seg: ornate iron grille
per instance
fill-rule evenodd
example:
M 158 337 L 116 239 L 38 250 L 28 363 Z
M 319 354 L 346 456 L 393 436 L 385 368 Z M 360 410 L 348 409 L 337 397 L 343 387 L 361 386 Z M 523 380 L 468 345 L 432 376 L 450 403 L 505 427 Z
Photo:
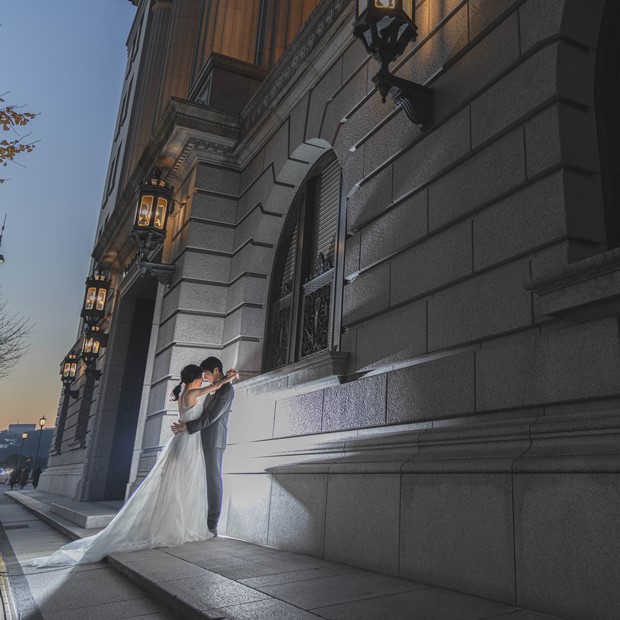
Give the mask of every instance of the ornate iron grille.
M 332 318 L 331 303 L 333 294 L 334 272 L 333 268 L 303 285 L 303 292 L 301 324 L 301 333 L 299 349 L 299 357 L 302 358 L 315 353 L 326 350 L 331 348 L 332 332 Z
M 273 304 L 271 343 L 270 360 L 270 367 L 275 368 L 288 363 L 289 350 L 291 338 L 291 316 L 293 297 L 291 292 Z

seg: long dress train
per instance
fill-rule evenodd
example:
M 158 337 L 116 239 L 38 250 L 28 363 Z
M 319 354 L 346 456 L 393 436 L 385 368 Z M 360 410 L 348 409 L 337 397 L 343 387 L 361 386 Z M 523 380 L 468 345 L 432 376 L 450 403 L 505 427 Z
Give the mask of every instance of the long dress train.
M 99 561 L 109 554 L 117 552 L 128 552 L 153 548 L 177 546 L 187 542 L 205 540 L 211 537 L 207 524 L 207 489 L 204 457 L 200 433 L 191 434 L 183 432 L 172 437 L 166 445 L 153 469 L 105 529 L 95 535 L 74 541 L 62 547 L 51 555 L 30 560 L 29 565 L 40 567 L 62 566 Z M 201 416 L 203 397 L 194 406 L 183 411 L 179 419 L 184 422 Z

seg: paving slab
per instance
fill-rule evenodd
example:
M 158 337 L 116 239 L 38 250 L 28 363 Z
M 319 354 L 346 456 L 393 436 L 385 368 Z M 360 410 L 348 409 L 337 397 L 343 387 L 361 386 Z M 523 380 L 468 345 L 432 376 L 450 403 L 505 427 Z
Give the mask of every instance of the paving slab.
M 224 536 L 179 547 L 113 554 L 104 562 L 68 568 L 42 570 L 24 565 L 29 558 L 50 553 L 66 542 L 67 535 L 73 539 L 92 534 L 99 530 L 86 530 L 50 511 L 50 504 L 64 501 L 60 496 L 40 495 L 33 492 L 5 493 L 6 499 L 0 497 L 0 534 L 8 537 L 21 565 L 11 583 L 18 593 L 36 592 L 37 596 L 28 601 L 30 611 L 40 608 L 44 615 L 23 617 L 57 620 L 136 618 L 158 620 L 165 618 L 252 620 L 308 620 L 315 618 L 350 620 L 485 620 L 489 618 L 504 618 L 512 620 L 551 620 L 555 617 L 484 599 L 305 555 L 262 546 Z M 62 534 L 50 530 L 48 524 L 58 529 Z M 20 504 L 8 503 L 10 498 Z

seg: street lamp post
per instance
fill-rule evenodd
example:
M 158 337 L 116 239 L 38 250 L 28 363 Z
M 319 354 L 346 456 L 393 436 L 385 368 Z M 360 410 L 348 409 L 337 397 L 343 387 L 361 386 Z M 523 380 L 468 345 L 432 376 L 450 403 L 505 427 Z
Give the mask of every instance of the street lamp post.
M 18 461 L 18 465 L 17 467 L 19 470 L 21 466 L 21 462 L 24 446 L 25 440 L 28 436 L 28 433 L 23 433 L 21 437 L 22 438 L 22 442 Z
M 46 424 L 46 420 L 45 416 L 42 416 L 39 421 L 39 426 L 40 426 L 38 439 L 37 442 L 37 446 L 35 456 L 34 464 L 34 468 L 36 469 L 41 438 L 42 432 Z

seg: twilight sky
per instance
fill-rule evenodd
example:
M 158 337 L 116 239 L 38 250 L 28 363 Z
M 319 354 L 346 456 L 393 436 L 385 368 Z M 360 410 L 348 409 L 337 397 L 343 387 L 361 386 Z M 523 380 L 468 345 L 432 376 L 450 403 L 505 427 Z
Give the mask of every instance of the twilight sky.
M 59 364 L 76 339 L 85 280 L 88 270 L 126 62 L 126 39 L 136 9 L 129 0 L 1 0 L 0 5 L 0 91 L 7 104 L 24 105 L 27 111 L 39 113 L 39 117 L 25 128 L 38 143 L 34 152 L 21 157 L 22 167 L 13 163 L 2 169 L 2 177 L 10 179 L 0 187 L 0 226 L 6 213 L 7 221 L 0 249 L 6 261 L 0 268 L 0 293 L 8 303 L 8 310 L 31 318 L 35 326 L 30 339 L 30 351 L 11 376 L 0 380 L 0 430 L 13 423 L 35 423 L 42 414 L 48 418 L 48 427 L 54 423 L 61 387 Z

